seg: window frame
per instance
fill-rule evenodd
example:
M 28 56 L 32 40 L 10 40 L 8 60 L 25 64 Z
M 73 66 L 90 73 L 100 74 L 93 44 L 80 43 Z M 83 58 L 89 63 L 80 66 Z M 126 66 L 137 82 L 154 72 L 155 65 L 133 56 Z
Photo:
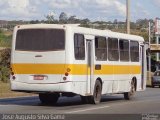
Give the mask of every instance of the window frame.
M 119 39 L 119 57 L 120 61 L 125 62 L 129 62 L 130 60 L 130 41 L 126 39 Z M 122 43 L 127 42 L 128 44 L 128 49 L 121 49 L 120 41 L 121 43 L 121 41 L 125 41 Z M 124 56 L 123 57 L 124 59 L 122 59 L 122 55 L 121 56 L 122 52 L 123 52 L 123 54 L 125 54 L 125 51 L 126 52 L 128 53 L 126 55 L 128 55 L 127 58 L 126 60 L 125 57 L 124 57 L 125 55 Z M 124 44 L 123 43 L 123 45 L 124 45 Z
M 21 29 L 17 30 L 16 34 L 15 49 L 17 51 L 24 51 L 35 52 L 39 52 L 56 51 L 63 51 L 65 50 L 66 38 L 66 31 L 63 29 L 44 28 L 29 28 L 25 29 Z M 59 48 L 56 46 L 57 47 L 50 46 L 54 44 L 51 43 L 54 43 L 58 41 L 59 41 L 60 37 L 61 39 L 61 43 L 63 43 L 61 47 L 60 45 Z M 62 35 L 58 38 L 58 35 L 55 32 L 56 32 L 60 32 L 58 33 Z M 51 35 L 48 38 L 47 34 Z M 53 40 L 54 37 L 56 37 L 57 38 Z M 52 34 L 50 34 L 48 33 L 52 32 Z M 37 33 L 38 31 L 39 33 L 39 34 Z M 41 36 L 41 37 L 38 36 L 42 35 Z M 54 32 L 54 34 L 53 36 L 53 33 Z M 54 36 L 55 35 L 57 35 L 57 36 Z M 60 42 L 58 43 L 60 44 Z M 23 39 L 24 38 L 26 39 Z M 42 39 L 43 38 L 45 39 Z M 46 42 L 47 41 L 49 42 Z M 41 43 L 42 42 L 44 43 Z M 40 45 L 37 45 L 38 44 Z M 36 47 L 37 46 L 39 47 Z
M 106 37 L 102 36 L 95 36 L 94 43 L 95 41 L 95 55 L 96 61 L 107 61 L 108 55 L 108 44 L 107 46 L 108 42 L 108 39 Z M 100 38 L 100 40 L 104 40 L 105 42 L 105 46 L 104 47 L 100 47 L 99 44 L 98 38 Z M 97 53 L 98 51 L 96 50 L 102 50 L 103 51 L 104 50 L 106 52 L 102 52 L 101 57 L 97 57 Z M 97 47 L 96 44 L 96 39 L 97 41 Z M 103 53 L 104 55 L 105 56 L 102 55 Z
M 140 45 L 138 41 L 136 41 L 130 40 L 130 61 L 133 62 L 140 62 Z M 138 50 L 136 51 L 131 48 L 131 43 L 138 43 Z M 139 53 L 138 54 L 138 59 L 137 60 L 133 59 L 131 59 L 137 57 L 137 56 L 134 55 L 133 57 L 133 52 L 135 55 L 135 53 Z
M 119 61 L 120 58 L 119 53 L 119 39 L 117 38 L 112 37 L 108 37 L 108 59 L 110 61 Z M 115 41 L 116 39 L 117 43 L 117 48 L 112 48 L 110 47 L 110 43 L 109 43 L 112 39 L 112 41 L 114 40 Z M 117 53 L 115 54 L 119 55 L 115 57 L 113 53 L 113 56 L 112 53 L 113 51 Z M 112 59 L 111 57 L 112 55 Z M 112 43 L 112 44 L 113 44 L 114 43 Z M 116 59 L 116 57 L 117 57 L 117 58 Z
M 80 33 L 74 33 L 73 39 L 74 38 L 74 58 L 75 58 L 75 60 L 85 60 L 86 57 L 86 52 L 85 51 L 86 51 L 85 49 L 87 48 L 85 47 L 85 37 L 84 37 L 84 34 L 80 34 Z M 81 46 L 79 45 L 79 39 L 78 39 L 78 35 L 82 36 L 83 37 L 83 46 Z M 76 47 L 78 49 L 78 58 L 76 54 Z M 82 51 L 83 51 L 83 53 L 80 53 L 80 49 L 83 49 Z M 80 58 L 80 54 L 84 54 L 82 55 L 83 57 Z M 77 39 L 75 37 L 77 36 Z M 75 40 L 78 40 L 75 42 Z M 78 45 L 76 46 L 76 44 Z M 76 42 L 78 42 L 76 43 Z

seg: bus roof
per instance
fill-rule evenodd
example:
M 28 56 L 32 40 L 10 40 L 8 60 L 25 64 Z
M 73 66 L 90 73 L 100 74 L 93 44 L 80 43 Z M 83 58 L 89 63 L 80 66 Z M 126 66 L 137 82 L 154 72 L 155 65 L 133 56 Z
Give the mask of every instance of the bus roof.
M 116 38 L 125 39 L 139 41 L 145 42 L 144 41 L 143 37 L 135 35 L 128 34 L 116 32 L 114 32 L 110 30 L 102 30 L 90 28 L 80 27 L 79 28 L 78 24 L 30 24 L 28 25 L 19 25 L 14 28 L 17 29 L 27 29 L 31 28 L 29 29 L 38 28 L 52 28 L 63 29 L 70 28 L 73 32 L 82 34 L 86 34 L 100 36 L 104 36 Z

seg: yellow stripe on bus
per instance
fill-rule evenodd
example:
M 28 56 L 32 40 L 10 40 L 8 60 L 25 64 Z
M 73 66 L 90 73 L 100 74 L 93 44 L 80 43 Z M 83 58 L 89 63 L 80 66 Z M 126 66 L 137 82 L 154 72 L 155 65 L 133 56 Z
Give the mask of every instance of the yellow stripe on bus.
M 94 74 L 140 74 L 141 72 L 141 66 L 131 65 L 102 65 L 101 70 L 94 70 Z
M 12 69 L 15 74 L 62 74 L 62 72 L 64 73 L 65 66 L 63 65 L 65 64 L 12 64 Z
M 67 72 L 67 68 L 70 68 L 71 70 L 69 74 L 74 75 L 85 75 L 89 74 L 87 64 L 12 64 L 12 69 L 15 74 L 65 74 L 63 73 Z M 96 70 L 94 69 L 93 73 L 97 75 L 99 74 L 103 75 L 101 74 L 140 74 L 141 72 L 141 66 L 137 65 L 102 65 L 101 68 L 101 70 Z

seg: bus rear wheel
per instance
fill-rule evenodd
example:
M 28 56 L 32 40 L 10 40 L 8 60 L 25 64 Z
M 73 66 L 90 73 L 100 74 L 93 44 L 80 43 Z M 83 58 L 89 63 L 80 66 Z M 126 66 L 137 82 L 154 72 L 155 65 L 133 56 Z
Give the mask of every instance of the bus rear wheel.
M 101 102 L 101 98 L 102 86 L 101 82 L 98 80 L 97 80 L 95 84 L 94 89 L 93 96 L 89 96 L 88 99 L 89 103 L 94 104 L 99 104 Z
M 129 92 L 125 92 L 124 94 L 124 98 L 125 100 L 129 100 L 132 99 L 132 98 L 134 95 L 136 91 L 135 82 L 133 79 L 131 82 L 131 88 Z
M 39 98 L 42 104 L 53 104 L 57 103 L 58 99 L 60 96 L 58 93 L 39 93 Z

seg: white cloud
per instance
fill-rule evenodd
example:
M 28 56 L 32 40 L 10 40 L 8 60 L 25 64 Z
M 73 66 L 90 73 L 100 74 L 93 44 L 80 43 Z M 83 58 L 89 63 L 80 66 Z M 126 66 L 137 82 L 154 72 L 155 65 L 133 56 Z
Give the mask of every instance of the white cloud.
M 74 1 L 72 0 L 51 0 L 53 1 L 48 1 L 50 7 L 55 8 L 53 9 L 58 8 L 60 9 L 73 7 L 78 7 L 79 1 L 79 0 Z
M 25 8 L 29 5 L 29 1 L 27 0 L 9 0 L 8 3 L 10 7 L 14 7 Z
M 54 9 L 59 10 L 66 12 L 68 12 L 70 14 L 74 14 L 81 17 L 81 16 L 90 18 L 90 16 L 99 17 L 99 15 L 101 15 L 106 18 L 104 15 L 106 13 L 108 14 L 106 15 L 119 16 L 124 17 L 126 13 L 126 8 L 125 4 L 121 3 L 121 1 L 117 0 L 91 0 L 93 1 L 87 0 L 42 0 L 51 8 L 49 9 L 56 10 Z
M 107 0 L 95 0 L 96 3 L 101 6 L 106 7 L 113 5 L 114 0 L 113 1 Z
M 5 9 L 5 13 L 8 14 L 8 13 L 12 14 L 21 15 L 27 15 L 28 13 L 28 8 L 27 8 L 29 4 L 29 1 L 27 0 L 20 0 L 22 1 L 18 0 L 9 0 L 8 3 L 8 8 Z
M 116 7 L 114 8 L 118 10 L 116 11 L 118 11 L 120 15 L 125 16 L 126 14 L 126 6 L 118 1 L 114 1 L 114 3 L 113 7 Z M 114 6 L 114 5 L 115 5 L 116 6 Z
M 160 7 L 160 0 L 153 0 L 154 4 L 158 7 Z
M 132 12 L 132 14 L 131 14 L 134 19 L 136 18 L 137 19 L 144 18 L 148 18 L 150 16 L 150 12 L 141 4 L 139 3 L 138 2 Z
M 105 12 L 109 13 L 110 11 L 110 14 L 114 14 L 113 13 L 117 15 L 125 16 L 126 12 L 126 8 L 125 4 L 122 3 L 118 0 L 111 0 L 113 1 L 109 0 L 96 0 L 94 1 L 96 5 L 97 3 L 97 7 L 101 8 L 102 13 L 103 12 Z
M 126 12 L 126 0 L 0 0 L 0 9 L 1 7 L 0 14 L 0 19 L 25 19 L 23 20 L 30 19 L 45 19 L 44 15 L 45 15 L 53 11 L 56 14 L 56 18 L 58 18 L 61 12 L 65 12 L 69 15 L 75 15 L 80 18 L 88 18 L 92 20 L 96 20 L 101 17 L 101 20 L 111 20 L 116 19 L 121 20 L 125 20 Z M 145 0 L 147 1 L 141 0 L 133 0 L 131 5 L 131 11 L 133 19 L 138 19 L 143 17 L 146 18 L 153 16 L 158 16 L 159 14 L 158 12 L 160 8 L 160 0 Z
M 2 3 L 4 3 L 3 5 L 5 6 L 1 6 L 2 10 L 1 9 L 0 14 L 4 16 L 9 16 L 13 18 L 11 19 L 28 19 L 33 16 L 34 16 L 37 11 L 37 7 L 32 5 L 30 2 L 30 0 L 4 0 L 6 1 Z
M 1 6 L 5 5 L 7 1 L 2 1 L 4 2 L 0 2 L 0 6 Z
M 0 12 L 0 18 L 2 18 L 2 14 L 4 16 L 13 17 L 10 19 L 40 19 L 37 17 L 40 17 L 44 19 L 44 15 L 45 15 L 51 12 L 49 11 L 54 11 L 56 14 L 62 12 L 66 12 L 66 13 L 71 15 L 75 15 L 81 18 L 85 18 L 94 19 L 99 18 L 106 19 L 110 18 L 113 19 L 113 17 L 119 18 L 125 18 L 126 12 L 126 7 L 124 2 L 125 0 L 80 0 L 0 0 L 0 6 L 2 10 Z
M 96 0 L 96 4 L 99 5 L 96 7 L 99 7 L 99 11 L 102 15 L 103 16 L 105 17 L 103 18 L 109 18 L 113 19 L 113 16 L 115 20 L 117 18 L 124 19 L 125 19 L 126 13 L 126 5 L 123 3 L 121 2 L 123 1 L 115 0 L 110 1 L 112 0 L 105 0 L 99 1 L 101 0 Z
M 160 0 L 153 0 L 155 3 L 160 4 Z

